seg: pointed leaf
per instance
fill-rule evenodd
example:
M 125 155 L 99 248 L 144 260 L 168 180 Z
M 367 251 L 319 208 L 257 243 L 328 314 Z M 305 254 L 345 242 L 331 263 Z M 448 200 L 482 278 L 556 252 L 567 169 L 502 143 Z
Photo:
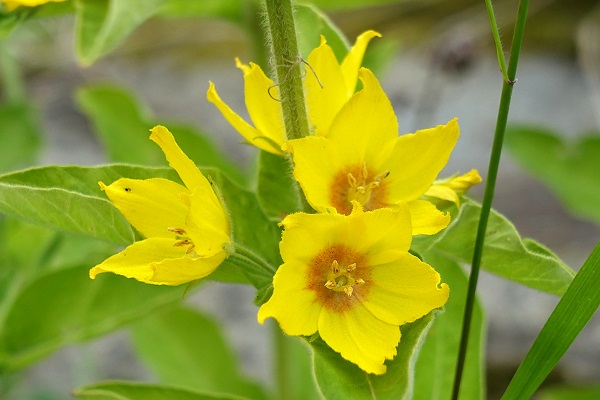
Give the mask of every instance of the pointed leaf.
M 243 173 L 221 154 L 212 141 L 204 134 L 190 127 L 156 120 L 149 113 L 135 98 L 132 93 L 123 88 L 107 85 L 93 85 L 77 90 L 77 104 L 92 121 L 100 138 L 104 145 L 111 162 L 121 162 L 148 165 L 167 166 L 164 155 L 156 144 L 148 139 L 150 135 L 149 129 L 157 125 L 166 125 L 174 135 L 180 147 L 185 149 L 187 155 L 199 166 L 216 167 L 237 182 L 244 182 Z
M 52 166 L 33 168 L 0 176 L 0 212 L 46 226 L 86 235 L 122 244 L 130 244 L 133 240 L 133 232 L 126 220 L 99 189 L 97 181 L 112 182 L 123 176 L 141 179 L 153 177 L 177 177 L 173 170 L 167 168 L 163 169 L 120 165 L 95 167 L 81 167 L 77 166 L 63 167 Z
M 79 61 L 85 65 L 89 65 L 119 45 L 122 40 L 137 27 L 157 12 L 164 0 L 75 0 L 77 18 L 76 33 L 76 51 Z
M 459 264 L 434 254 L 425 254 L 424 260 L 435 268 L 442 277 L 442 281 L 449 285 L 451 294 L 444 308 L 444 312 L 437 314 L 420 351 L 415 370 L 415 386 L 413 400 L 449 400 L 452 392 L 462 326 L 467 287 L 467 278 Z M 485 324 L 482 305 L 476 300 L 471 326 L 468 350 L 462 380 L 459 400 L 485 400 L 485 359 L 484 354 L 485 346 Z
M 279 222 L 288 214 L 301 210 L 299 188 L 293 177 L 289 162 L 286 158 L 263 151 L 261 151 L 259 157 L 259 170 L 257 186 L 257 195 L 263 210 L 272 219 Z
M 492 209 L 489 219 L 481 265 L 483 269 L 503 277 L 536 289 L 557 295 L 563 294 L 574 276 L 574 271 L 549 250 L 533 240 L 521 238 L 513 224 L 502 215 Z M 420 253 L 428 251 L 442 255 L 460 264 L 471 262 L 478 222 L 480 214 L 480 205 L 468 199 L 463 199 L 460 211 L 447 228 L 437 235 L 432 237 L 417 237 L 413 242 L 413 248 Z
M 592 135 L 581 137 L 577 141 L 567 142 L 554 132 L 538 128 L 514 127 L 507 131 L 507 146 L 511 154 L 523 168 L 550 188 L 570 212 L 577 216 L 587 218 L 600 225 L 600 173 L 600 135 L 596 133 Z
M 534 393 L 564 354 L 581 331 L 589 321 L 600 305 L 600 255 L 600 244 L 599 242 L 575 277 L 545 324 L 530 350 L 515 374 L 502 398 L 505 400 L 531 398 Z
M 392 361 L 387 362 L 387 372 L 380 376 L 366 373 L 355 365 L 345 360 L 320 339 L 315 340 L 311 345 L 313 352 L 314 373 L 317 384 L 324 399 L 348 399 L 363 400 L 410 399 L 413 393 L 414 367 L 420 346 L 424 340 L 433 318 L 433 314 L 431 313 L 411 324 L 406 324 L 401 327 L 402 337 L 397 349 L 398 353 Z
M 344 35 L 341 31 L 326 14 L 313 5 L 305 4 L 301 4 L 296 6 L 295 18 L 298 32 L 298 46 L 303 57 L 307 58 L 311 51 L 320 45 L 320 36 L 322 35 L 327 39 L 327 43 L 331 46 L 338 61 L 342 61 L 350 49 L 350 45 Z
M 107 333 L 131 321 L 146 315 L 160 307 L 180 301 L 183 288 L 147 285 L 114 275 L 108 275 L 102 280 L 90 280 L 88 274 L 89 264 L 77 267 L 57 270 L 39 276 L 23 287 L 8 308 L 4 318 L 0 323 L 0 370 L 14 371 L 25 367 L 67 344 L 84 340 Z
M 131 329 L 134 344 L 144 363 L 152 369 L 160 379 L 161 383 L 175 385 L 209 393 L 222 393 L 233 394 L 254 399 L 265 399 L 266 395 L 260 386 L 243 376 L 240 372 L 233 352 L 225 341 L 217 323 L 210 318 L 192 309 L 178 307 L 154 314 L 133 325 Z
M 76 398 L 84 400 L 164 400 L 242 400 L 245 398 L 220 394 L 215 394 L 203 393 L 187 389 L 171 386 L 152 384 L 114 381 L 112 382 L 103 382 L 87 385 L 74 391 L 73 394 Z

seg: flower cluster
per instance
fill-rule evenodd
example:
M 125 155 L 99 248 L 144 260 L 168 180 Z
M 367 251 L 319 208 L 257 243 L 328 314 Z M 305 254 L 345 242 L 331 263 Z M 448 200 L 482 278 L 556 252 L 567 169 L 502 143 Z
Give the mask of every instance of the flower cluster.
M 372 72 L 360 67 L 367 44 L 379 33 L 368 31 L 361 35 L 340 65 L 325 40 L 308 56 L 307 63 L 313 71 L 305 76 L 304 84 L 312 136 L 286 141 L 277 87 L 256 64 L 236 62 L 244 74 L 246 105 L 253 125 L 243 119 L 222 101 L 211 82 L 207 94 L 208 99 L 246 140 L 260 149 L 279 155 L 290 154 L 294 166 L 293 173 L 314 213 L 299 212 L 286 216 L 280 224 L 284 229 L 279 247 L 283 263 L 273 276 L 274 294 L 258 311 L 259 323 L 273 316 L 286 334 L 309 336 L 318 333 L 331 348 L 368 373 L 383 374 L 386 370 L 385 361 L 394 358 L 401 334 L 400 326 L 415 321 L 445 304 L 450 290 L 431 266 L 409 253 L 413 235 L 434 234 L 448 226 L 450 215 L 437 209 L 432 198 L 458 203 L 459 198 L 468 188 L 481 180 L 476 171 L 443 181 L 435 181 L 448 159 L 458 139 L 459 127 L 456 119 L 435 127 L 398 137 L 398 124 L 391 103 Z M 163 150 L 170 164 L 178 173 L 185 186 L 163 179 L 135 180 L 122 178 L 110 185 L 99 184 L 112 202 L 145 238 L 90 270 L 91 278 L 102 272 L 113 272 L 148 283 L 176 285 L 207 276 L 227 257 L 233 243 L 229 218 L 222 202 L 204 176 L 179 148 L 165 127 L 155 127 L 151 137 Z M 358 80 L 362 81 L 362 88 L 356 92 Z

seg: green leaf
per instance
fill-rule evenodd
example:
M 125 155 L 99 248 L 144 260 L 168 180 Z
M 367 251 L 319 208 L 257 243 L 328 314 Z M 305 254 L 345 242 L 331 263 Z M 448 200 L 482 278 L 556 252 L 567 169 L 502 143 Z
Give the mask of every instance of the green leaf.
M 528 353 L 515 374 L 502 398 L 505 400 L 530 398 L 542 383 L 568 349 L 577 336 L 589 321 L 600 305 L 600 253 L 600 243 L 598 243 L 569 286 L 545 324 Z
M 92 121 L 108 154 L 109 161 L 149 165 L 156 165 L 167 166 L 165 156 L 157 145 L 149 139 L 149 130 L 156 125 L 166 125 L 174 135 L 181 148 L 185 149 L 186 154 L 200 166 L 217 167 L 236 182 L 244 182 L 243 174 L 219 152 L 214 144 L 207 136 L 190 127 L 158 121 L 150 115 L 144 106 L 139 104 L 138 100 L 126 89 L 108 85 L 93 85 L 78 90 L 76 98 L 79 106 L 82 110 Z
M 151 384 L 126 382 L 113 381 L 111 382 L 103 382 L 87 385 L 74 391 L 73 395 L 78 398 L 84 400 L 167 400 L 243 400 L 243 398 L 227 395 L 202 393 L 191 390 L 171 386 Z
M 254 399 L 266 399 L 266 395 L 260 386 L 243 376 L 239 370 L 233 351 L 225 341 L 217 323 L 207 316 L 188 308 L 178 307 L 148 316 L 131 327 L 134 345 L 145 364 L 150 367 L 164 384 L 175 385 L 209 393 L 228 393 Z
M 34 162 L 37 158 L 40 149 L 41 137 L 35 113 L 32 107 L 28 104 L 13 104 L 0 105 L 0 144 L 0 173 L 27 166 Z
M 54 166 L 34 168 L 0 176 L 0 212 L 46 226 L 97 238 L 124 245 L 132 243 L 134 239 L 133 229 L 126 220 L 99 189 L 97 182 L 111 183 L 122 177 L 141 179 L 160 177 L 180 182 L 176 172 L 169 168 L 160 168 L 113 164 L 99 167 L 84 167 L 76 166 L 60 167 Z M 281 263 L 277 245 L 280 239 L 280 232 L 277 226 L 263 214 L 255 194 L 240 187 L 218 171 L 210 168 L 202 168 L 203 173 L 215 183 L 228 209 L 231 218 L 234 239 L 239 243 L 259 254 L 274 267 Z M 215 273 L 212 278 L 226 281 L 247 282 L 248 273 L 256 275 L 256 271 L 248 270 L 241 271 L 246 278 L 242 280 L 236 266 L 226 261 L 220 271 Z M 260 281 L 254 285 L 261 290 L 270 285 L 272 276 L 258 270 Z
M 85 65 L 89 65 L 119 45 L 122 40 L 136 28 L 158 11 L 164 0 L 75 0 L 75 6 L 77 18 L 76 31 L 76 53 L 80 62 Z
M 38 276 L 22 288 L 9 306 L 4 318 L 0 323 L 0 370 L 14 371 L 23 368 L 44 357 L 64 345 L 102 335 L 150 313 L 158 308 L 180 301 L 183 288 L 148 285 L 107 273 L 103 279 L 91 280 L 88 275 L 89 264 L 77 267 L 57 270 Z
M 596 400 L 600 398 L 600 386 L 596 385 L 595 386 L 581 387 L 552 387 L 548 389 L 545 389 L 536 395 L 536 399 L 541 400 Z
M 532 240 L 521 238 L 513 224 L 502 215 L 492 209 L 489 219 L 481 265 L 483 269 L 508 279 L 536 289 L 557 295 L 562 295 L 570 283 L 574 275 L 574 271 L 549 250 Z M 418 253 L 432 252 L 446 257 L 460 264 L 471 262 L 480 212 L 480 205 L 470 200 L 463 198 L 463 202 L 457 216 L 453 218 L 449 226 L 439 234 L 432 237 L 417 237 L 413 242 L 413 247 Z
M 455 262 L 435 254 L 425 254 L 425 261 L 438 271 L 442 277 L 442 281 L 449 285 L 451 293 L 442 313 L 437 314 L 420 351 L 415 370 L 415 386 L 413 400 L 449 400 L 452 391 L 462 327 L 462 323 L 467 289 L 467 278 L 461 267 Z M 466 361 L 463 373 L 459 400 L 480 400 L 485 399 L 485 363 L 484 350 L 485 338 L 484 334 L 485 324 L 482 307 L 479 301 L 476 301 L 473 316 Z
M 225 19 L 236 22 L 242 22 L 244 19 L 247 5 L 245 0 L 203 0 L 199 1 L 181 0 L 165 0 L 160 11 L 162 15 L 174 17 L 190 17 L 195 16 Z
M 350 49 L 350 45 L 344 35 L 328 16 L 316 7 L 312 5 L 304 4 L 296 5 L 295 19 L 298 33 L 298 46 L 303 57 L 307 58 L 311 51 L 320 45 L 320 38 L 322 34 L 327 40 L 328 45 L 333 49 L 334 53 L 339 61 L 343 59 Z
M 274 220 L 280 222 L 286 214 L 299 211 L 301 209 L 299 187 L 293 177 L 291 168 L 288 160 L 284 157 L 261 151 L 259 157 L 259 169 L 257 185 L 257 195 L 262 208 L 269 217 Z
M 570 212 L 577 216 L 591 220 L 600 225 L 600 173 L 600 137 L 599 133 L 579 138 L 575 141 L 566 142 L 556 133 L 539 128 L 519 127 L 513 127 L 507 130 L 506 144 L 510 153 L 525 170 L 544 183 L 551 189 Z
M 411 398 L 413 389 L 414 367 L 419 348 L 429 329 L 434 314 L 431 313 L 411 324 L 406 324 L 401 327 L 402 337 L 397 349 L 398 353 L 392 361 L 387 362 L 387 373 L 379 376 L 365 373 L 360 368 L 344 359 L 319 338 L 311 343 L 315 378 L 320 391 L 325 399 L 349 399 L 360 400 L 365 399 L 378 400 Z
M 0 175 L 0 212 L 46 226 L 86 235 L 122 244 L 129 244 L 134 240 L 133 231 L 125 219 L 100 190 L 97 181 L 112 182 L 123 176 L 140 179 L 155 177 L 176 178 L 174 170 L 166 169 L 117 165 L 97 167 L 58 167 L 54 166 L 33 168 L 9 174 Z

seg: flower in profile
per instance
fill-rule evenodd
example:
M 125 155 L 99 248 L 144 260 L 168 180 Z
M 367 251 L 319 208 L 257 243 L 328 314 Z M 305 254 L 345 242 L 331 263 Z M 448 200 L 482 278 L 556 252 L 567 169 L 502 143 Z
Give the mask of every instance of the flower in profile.
M 159 145 L 171 167 L 175 169 L 185 186 L 167 179 L 157 178 L 141 180 L 122 178 L 109 185 L 99 182 L 101 188 L 113 203 L 126 218 L 144 237 L 142 241 L 137 241 L 90 270 L 90 276 L 93 280 L 99 273 L 110 272 L 147 283 L 161 285 L 178 285 L 205 277 L 215 270 L 228 255 L 227 250 L 232 242 L 228 215 L 220 199 L 215 193 L 210 183 L 195 165 L 178 146 L 172 134 L 164 126 L 155 126 L 149 138 Z
M 46 3 L 53 2 L 61 2 L 66 0 L 0 0 L 0 3 L 4 3 L 8 11 L 11 11 L 15 9 L 20 6 L 31 7 L 35 7 Z
M 454 176 L 444 179 L 434 181 L 433 185 L 426 191 L 424 195 L 452 202 L 458 207 L 460 206 L 460 197 L 473 186 L 479 184 L 482 180 L 477 170 L 474 169 L 460 176 Z
M 380 35 L 373 31 L 367 31 L 359 36 L 341 64 L 336 59 L 332 49 L 322 37 L 320 47 L 313 50 L 308 58 L 307 63 L 313 71 L 308 71 L 304 83 L 310 121 L 317 135 L 326 135 L 329 126 L 335 115 L 354 92 L 357 81 L 357 76 L 367 45 L 372 38 Z M 286 140 L 282 110 L 279 101 L 279 93 L 277 85 L 267 76 L 257 64 L 251 63 L 246 65 L 236 58 L 236 65 L 243 71 L 244 81 L 245 101 L 248 113 L 254 126 L 247 122 L 230 108 L 219 96 L 213 83 L 209 81 L 209 88 L 207 92 L 207 99 L 216 106 L 228 122 L 251 144 L 263 150 L 276 154 L 283 154 L 281 147 Z
M 412 235 L 410 213 L 406 205 L 400 205 L 394 210 L 386 208 L 365 212 L 357 201 L 352 200 L 353 210 L 348 216 L 336 213 L 311 214 L 297 213 L 288 215 L 281 223 L 285 228 L 280 246 L 283 263 L 274 276 L 274 292 L 270 300 L 259 309 L 258 320 L 261 324 L 269 317 L 275 318 L 286 335 L 310 336 L 317 332 L 331 348 L 368 373 L 382 374 L 386 371 L 385 360 L 393 359 L 401 335 L 399 326 L 417 320 L 435 309 L 443 306 L 448 299 L 449 289 L 446 284 L 440 284 L 440 275 L 430 266 L 409 253 Z
M 326 212 L 332 209 L 347 216 L 353 210 L 352 201 L 360 203 L 366 211 L 387 207 L 394 207 L 401 203 L 408 203 L 412 217 L 413 234 L 434 234 L 448 225 L 450 216 L 441 212 L 430 202 L 420 198 L 432 184 L 440 171 L 446 164 L 459 136 L 459 127 L 456 119 L 450 120 L 447 124 L 409 134 L 398 136 L 398 124 L 392 106 L 376 78 L 368 69 L 360 68 L 359 76 L 363 83 L 363 89 L 356 93 L 342 107 L 333 120 L 327 136 L 311 136 L 286 142 L 283 148 L 293 153 L 294 174 L 311 206 L 319 212 Z

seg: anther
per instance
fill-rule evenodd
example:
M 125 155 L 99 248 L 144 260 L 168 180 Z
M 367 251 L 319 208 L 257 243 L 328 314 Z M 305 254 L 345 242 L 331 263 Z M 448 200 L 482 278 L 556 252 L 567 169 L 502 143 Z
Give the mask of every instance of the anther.
M 359 278 L 355 280 L 355 284 L 362 285 L 366 284 L 365 283 L 365 281 L 361 278 Z
M 179 235 L 184 235 L 186 234 L 185 230 L 184 230 L 180 228 L 168 227 L 167 230 L 171 232 L 175 233 Z
M 351 272 L 355 270 L 356 268 L 356 263 L 353 263 L 349 265 L 346 268 L 346 272 Z
M 353 291 L 353 287 L 351 286 L 345 286 L 343 290 L 347 295 L 349 298 L 352 295 Z
M 351 187 L 356 187 L 357 185 L 357 181 L 356 179 L 352 173 L 348 173 L 348 182 Z
M 337 261 L 338 260 L 333 260 L 332 265 L 332 270 L 336 275 L 339 274 L 340 271 L 339 264 Z
M 186 254 L 189 254 L 193 252 L 195 248 L 195 245 L 192 243 L 188 248 L 186 251 Z
M 193 243 L 188 239 L 183 239 L 185 240 L 181 240 L 174 243 L 173 246 L 183 246 L 188 245 Z
M 362 170 L 362 174 L 364 180 L 365 178 L 365 181 L 368 177 L 368 171 L 366 163 L 363 163 Z
M 328 280 L 325 284 L 324 286 L 329 289 L 332 289 L 336 287 L 336 285 L 334 281 L 335 280 Z

